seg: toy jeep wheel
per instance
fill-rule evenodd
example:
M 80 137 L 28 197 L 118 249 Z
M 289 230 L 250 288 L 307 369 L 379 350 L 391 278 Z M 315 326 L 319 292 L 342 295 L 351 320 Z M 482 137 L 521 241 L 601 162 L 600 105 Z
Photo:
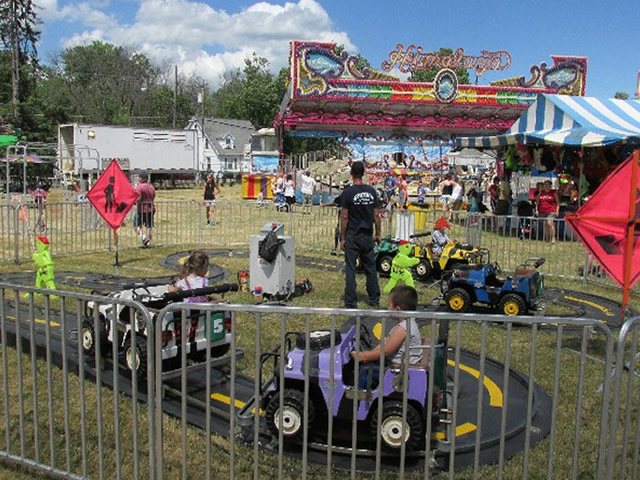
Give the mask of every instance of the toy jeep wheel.
M 411 404 L 407 404 L 406 418 L 403 422 L 402 415 L 402 402 L 396 401 L 388 401 L 384 403 L 380 427 L 380 434 L 383 448 L 393 451 L 399 450 L 404 441 L 407 451 L 414 451 L 419 449 L 424 438 L 424 429 L 422 419 L 419 413 Z M 378 434 L 378 416 L 376 411 L 372 416 L 370 428 L 372 437 L 376 438 Z
M 447 306 L 450 310 L 454 312 L 461 313 L 467 312 L 470 308 L 471 304 L 471 298 L 468 292 L 462 288 L 455 288 L 448 291 L 445 295 L 445 299 Z
M 139 334 L 136 337 L 135 345 L 132 345 L 131 340 L 131 336 L 128 336 L 125 342 L 124 349 L 124 357 L 127 367 L 131 370 L 136 370 L 139 377 L 145 376 L 147 369 L 147 350 L 146 339 Z
M 304 397 L 303 393 L 295 389 L 285 389 L 283 393 L 283 401 L 282 410 L 280 407 L 280 395 L 276 392 L 270 400 L 266 408 L 266 419 L 267 425 L 273 437 L 278 438 L 280 431 L 280 421 L 282 421 L 282 434 L 284 441 L 292 441 L 297 442 L 302 440 L 304 419 Z M 315 415 L 314 403 L 309 398 L 308 409 L 308 428 L 312 425 Z
M 309 332 L 309 344 L 311 350 L 321 350 L 330 348 L 331 342 L 331 331 L 327 330 L 318 330 Z M 296 337 L 296 347 L 304 351 L 306 347 L 305 333 L 298 333 Z M 341 336 L 339 331 L 335 331 L 335 345 L 338 345 L 341 341 Z
M 392 265 L 393 257 L 389 255 L 382 255 L 377 261 L 377 267 L 379 271 L 382 275 L 389 276 L 391 271 Z
M 498 312 L 507 315 L 518 315 L 522 314 L 526 312 L 526 308 L 525 303 L 522 297 L 516 294 L 510 293 L 503 296 L 500 300 L 498 304 Z
M 101 355 L 105 355 L 107 351 L 107 334 L 101 322 L 96 336 L 93 319 L 87 319 L 83 319 L 81 331 L 81 342 L 84 353 L 88 356 L 94 356 L 96 345 L 99 345 L 99 351 Z
M 416 274 L 419 280 L 424 281 L 428 279 L 431 275 L 432 271 L 432 266 L 428 261 L 423 259 L 415 268 Z

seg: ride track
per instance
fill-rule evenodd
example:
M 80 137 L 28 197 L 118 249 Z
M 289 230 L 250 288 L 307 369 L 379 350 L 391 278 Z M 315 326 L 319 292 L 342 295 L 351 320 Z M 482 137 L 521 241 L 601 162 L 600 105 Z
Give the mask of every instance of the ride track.
M 505 431 L 506 437 L 504 456 L 508 458 L 523 451 L 525 438 L 528 380 L 520 373 L 510 369 L 508 377 L 509 389 L 506 399 L 504 393 L 504 366 L 488 357 L 485 361 L 485 377 L 483 385 L 480 463 L 497 463 L 499 453 L 502 409 L 507 408 Z M 478 429 L 476 415 L 480 358 L 472 352 L 462 351 L 459 364 L 458 403 L 455 455 L 455 469 L 473 465 L 475 435 Z M 54 364 L 62 368 L 62 341 L 66 342 L 68 367 L 73 373 L 78 371 L 78 339 L 77 322 L 71 319 L 74 312 L 67 312 L 67 322 L 62 326 L 59 311 L 52 310 L 49 316 L 51 357 Z M 212 414 L 211 431 L 221 436 L 228 437 L 231 394 L 231 386 L 228 369 L 226 365 L 211 368 L 211 395 L 210 402 Z M 194 426 L 205 429 L 206 378 L 204 364 L 187 368 L 187 421 Z M 539 386 L 535 384 L 533 394 L 531 443 L 535 444 L 548 434 L 550 426 L 551 399 Z M 6 344 L 12 346 L 16 343 L 15 319 L 19 317 L 23 352 L 30 353 L 30 327 L 28 306 L 21 303 L 19 312 L 15 312 L 15 301 L 5 300 Z M 180 369 L 166 375 L 163 384 L 165 395 L 162 405 L 165 413 L 180 418 L 182 395 Z M 334 435 L 333 465 L 337 468 L 351 468 L 350 434 L 341 436 L 337 431 Z M 254 390 L 254 379 L 244 375 L 236 375 L 234 412 L 239 411 L 250 400 Z M 35 307 L 35 336 L 36 354 L 42 358 L 46 357 L 46 322 L 41 307 Z M 309 438 L 308 460 L 313 463 L 326 464 L 326 440 L 312 432 Z M 368 471 L 375 468 L 375 453 L 367 449 L 366 443 L 359 447 L 357 465 L 358 470 Z M 131 396 L 131 373 L 122 365 L 118 365 L 118 390 Z M 102 384 L 112 389 L 114 363 L 107 357 L 102 366 Z M 415 468 L 422 466 L 425 456 L 422 451 L 407 457 L 406 467 Z M 95 381 L 96 375 L 95 359 L 85 359 L 85 376 Z M 382 467 L 397 468 L 397 456 L 382 456 Z M 435 455 L 440 468 L 447 468 L 449 452 L 443 451 Z M 146 383 L 142 381 L 138 386 L 138 401 L 147 403 Z M 240 440 L 252 443 L 252 428 L 244 428 Z M 449 358 L 447 373 L 450 384 L 454 376 L 455 362 Z M 362 321 L 374 331 L 379 320 L 366 316 Z M 298 457 L 301 451 L 294 448 L 285 452 Z M 267 430 L 261 414 L 261 431 L 266 434 Z M 265 436 L 262 440 L 265 448 L 270 449 Z M 243 352 L 239 351 L 235 354 L 239 360 Z M 340 330 L 348 329 L 349 321 Z
M 480 429 L 480 464 L 495 463 L 499 461 L 501 416 L 506 407 L 504 458 L 508 458 L 524 450 L 528 388 L 528 378 L 513 369 L 508 371 L 508 393 L 505 398 L 505 366 L 489 358 L 485 358 L 485 376 L 482 386 L 482 426 L 478 429 L 476 414 L 480 373 L 480 359 L 477 354 L 461 350 L 459 367 L 455 456 L 455 469 L 473 465 L 475 436 Z M 180 370 L 166 375 L 163 384 L 166 396 L 162 403 L 164 412 L 180 418 L 182 394 L 186 394 L 189 404 L 186 421 L 197 427 L 205 428 L 206 383 L 205 368 L 186 368 L 187 392 L 181 392 Z M 601 297 L 553 288 L 548 294 L 549 300 L 574 308 L 584 316 L 595 317 L 615 328 L 620 325 L 620 305 Z M 231 395 L 231 384 L 227 365 L 217 362 L 211 369 L 211 384 L 213 391 L 209 400 L 212 413 L 212 432 L 228 438 Z M 72 272 L 60 272 L 55 276 L 59 284 L 79 286 L 109 293 L 141 283 L 138 279 L 101 274 Z M 61 345 L 64 340 L 67 344 L 68 359 L 75 372 L 78 368 L 77 341 L 77 322 L 68 322 L 63 332 L 58 311 L 49 316 L 52 359 L 57 366 L 62 366 Z M 530 442 L 534 445 L 548 434 L 550 426 L 551 398 L 538 386 L 534 384 L 532 397 Z M 335 467 L 349 469 L 351 465 L 351 442 L 334 432 L 332 462 Z M 235 386 L 235 412 L 244 407 L 254 393 L 254 378 L 237 374 Z M 308 461 L 319 464 L 326 464 L 326 440 L 312 431 L 309 440 Z M 15 303 L 7 299 L 5 307 L 7 322 L 7 344 L 15 345 Z M 375 453 L 358 445 L 357 468 L 366 471 L 375 469 Z M 37 354 L 42 357 L 46 354 L 45 337 L 45 319 L 35 318 Z M 30 347 L 27 305 L 21 305 L 20 312 L 23 351 L 28 352 Z M 308 268 L 337 268 L 342 262 L 301 257 Z M 118 378 L 120 390 L 131 396 L 131 373 L 120 365 Z M 31 272 L 7 274 L 6 281 L 31 285 L 35 274 Z M 108 359 L 104 363 L 101 377 L 104 386 L 113 387 L 113 363 Z M 421 452 L 407 457 L 406 468 L 422 467 L 426 455 Z M 180 252 L 162 260 L 164 265 L 178 268 L 181 258 L 188 256 L 189 252 Z M 211 282 L 220 281 L 230 275 L 221 268 L 212 264 L 210 272 Z M 221 249 L 206 252 L 215 256 L 245 256 L 249 252 Z M 273 450 L 273 442 L 269 443 L 263 415 L 260 420 L 263 449 Z M 443 451 L 435 455 L 440 468 L 448 468 L 449 452 Z M 382 456 L 382 468 L 397 468 L 397 457 Z M 450 351 L 447 372 L 450 385 L 454 377 L 456 365 Z M 253 442 L 253 428 L 243 428 L 239 439 L 247 442 Z M 85 365 L 86 374 L 96 380 L 95 362 L 91 358 Z M 373 331 L 380 330 L 378 320 L 365 316 L 362 320 Z M 138 401 L 147 402 L 146 383 L 139 382 Z M 147 280 L 155 284 L 168 283 L 171 277 L 161 277 Z M 300 456 L 302 452 L 295 448 L 285 450 L 288 455 Z M 348 321 L 341 330 L 348 329 Z M 237 359 L 243 352 L 237 351 Z

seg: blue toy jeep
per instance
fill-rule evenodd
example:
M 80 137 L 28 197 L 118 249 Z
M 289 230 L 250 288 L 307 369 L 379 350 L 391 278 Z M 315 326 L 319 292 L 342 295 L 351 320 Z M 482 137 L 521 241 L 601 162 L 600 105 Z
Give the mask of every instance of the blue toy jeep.
M 530 310 L 535 310 L 543 292 L 543 275 L 536 270 L 545 262 L 545 258 L 531 258 L 516 268 L 515 274 L 504 278 L 499 278 L 500 268 L 497 262 L 491 263 L 488 258 L 490 253 L 484 248 L 475 258 L 476 263 L 465 265 L 459 265 L 442 280 L 442 296 L 449 310 L 458 313 L 468 312 L 474 303 L 479 303 L 495 307 L 498 313 L 508 315 L 518 315 L 525 314 Z

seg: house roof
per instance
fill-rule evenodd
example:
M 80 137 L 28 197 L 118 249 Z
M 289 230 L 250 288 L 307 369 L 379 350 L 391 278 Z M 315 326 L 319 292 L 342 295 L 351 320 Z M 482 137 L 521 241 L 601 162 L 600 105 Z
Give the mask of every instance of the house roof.
M 204 130 L 211 143 L 213 148 L 221 155 L 244 155 L 245 145 L 251 141 L 251 134 L 255 133 L 256 131 L 251 122 L 244 120 L 216 118 L 205 118 Z M 233 135 L 233 148 L 228 149 L 222 148 L 221 143 L 227 134 Z

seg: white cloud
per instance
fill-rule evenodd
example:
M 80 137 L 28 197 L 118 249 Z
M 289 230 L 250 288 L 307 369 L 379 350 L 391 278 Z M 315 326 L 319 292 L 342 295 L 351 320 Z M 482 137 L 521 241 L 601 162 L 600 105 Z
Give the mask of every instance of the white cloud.
M 63 40 L 63 47 L 98 40 L 135 47 L 157 62 L 177 62 L 183 72 L 198 74 L 214 85 L 218 85 L 225 70 L 243 66 L 245 58 L 255 52 L 269 60 L 274 71 L 288 64 L 289 40 L 302 40 L 333 41 L 344 46 L 350 52 L 357 51 L 346 32 L 336 31 L 328 14 L 316 0 L 299 0 L 281 5 L 265 2 L 258 2 L 239 12 L 230 14 L 205 3 L 191 0 L 141 0 L 135 17 L 129 24 L 123 24 L 110 12 L 106 3 L 93 1 L 65 2 L 53 0 L 38 0 L 38 4 L 43 8 L 42 20 L 64 20 L 81 25 L 84 30 Z

